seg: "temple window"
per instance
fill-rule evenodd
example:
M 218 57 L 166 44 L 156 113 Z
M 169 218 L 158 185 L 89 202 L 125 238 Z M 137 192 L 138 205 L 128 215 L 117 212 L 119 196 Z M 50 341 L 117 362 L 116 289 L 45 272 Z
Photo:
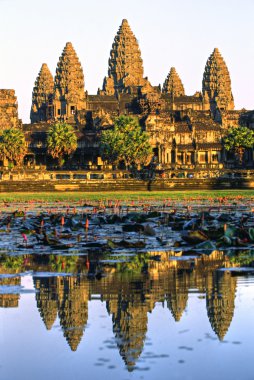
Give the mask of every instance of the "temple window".
M 191 164 L 192 160 L 191 159 L 191 153 L 187 153 L 186 158 L 186 162 L 187 164 Z
M 61 110 L 59 108 L 57 111 L 58 116 L 59 115 L 61 115 Z
M 200 152 L 199 155 L 199 162 L 202 163 L 206 163 L 207 161 L 207 152 Z
M 75 114 L 75 106 L 71 106 L 71 113 L 72 115 Z
M 219 157 L 218 153 L 213 153 L 212 156 L 212 162 L 218 162 L 219 161 Z
M 178 153 L 177 156 L 177 163 L 181 163 L 182 165 L 183 161 L 183 153 Z

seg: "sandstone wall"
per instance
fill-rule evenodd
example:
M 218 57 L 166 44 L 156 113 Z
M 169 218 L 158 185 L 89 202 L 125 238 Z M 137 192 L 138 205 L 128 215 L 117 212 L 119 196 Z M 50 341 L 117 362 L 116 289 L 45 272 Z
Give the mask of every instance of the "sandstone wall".
M 6 90 L 0 89 L 0 130 L 8 129 L 14 127 L 18 127 L 21 125 L 21 121 L 19 121 L 18 116 L 18 110 L 17 99 L 15 95 L 15 91 L 13 90 Z

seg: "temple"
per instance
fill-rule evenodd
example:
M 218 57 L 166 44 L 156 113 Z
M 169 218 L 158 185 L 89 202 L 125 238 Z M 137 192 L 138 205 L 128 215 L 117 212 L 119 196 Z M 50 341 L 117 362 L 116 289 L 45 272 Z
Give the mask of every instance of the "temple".
M 23 128 L 29 149 L 29 159 L 25 158 L 25 162 L 31 162 L 35 165 L 45 165 L 49 169 L 53 161 L 47 154 L 45 142 L 49 126 L 57 121 L 66 122 L 74 126 L 78 137 L 78 149 L 68 163 L 69 168 L 102 168 L 108 165 L 100 158 L 100 134 L 103 129 L 112 127 L 117 116 L 122 115 L 132 115 L 138 118 L 143 129 L 149 133 L 150 139 L 154 154 L 154 160 L 160 168 L 170 171 L 172 177 L 177 170 L 205 169 L 211 171 L 225 167 L 230 168 L 235 165 L 235 158 L 224 150 L 222 142 L 228 128 L 243 125 L 254 127 L 254 111 L 235 110 L 229 70 L 218 48 L 214 48 L 205 65 L 201 90 L 191 95 L 186 95 L 183 83 L 175 67 L 171 67 L 163 85 L 153 86 L 144 74 L 143 62 L 138 42 L 127 20 L 124 18 L 114 39 L 109 56 L 107 76 L 102 81 L 102 88 L 94 95 L 89 94 L 85 89 L 83 69 L 76 52 L 71 42 L 67 42 L 57 64 L 54 79 L 46 63 L 43 63 L 36 80 L 32 93 L 31 124 L 22 124 L 18 117 L 16 96 L 13 90 L 0 90 L 0 129 L 16 127 Z M 244 156 L 245 167 L 254 167 L 253 150 L 247 149 Z

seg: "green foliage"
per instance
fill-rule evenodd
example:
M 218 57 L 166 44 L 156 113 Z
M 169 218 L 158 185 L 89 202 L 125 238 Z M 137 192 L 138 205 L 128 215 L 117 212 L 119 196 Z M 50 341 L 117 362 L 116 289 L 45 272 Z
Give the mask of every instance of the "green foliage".
M 254 251 L 252 250 L 243 250 L 245 251 L 240 251 L 236 253 L 234 250 L 233 255 L 234 256 L 230 256 L 230 262 L 234 264 L 239 264 L 241 268 L 242 267 L 246 267 L 253 266 L 254 260 Z
M 11 128 L 11 129 L 4 130 L 1 136 L 0 147 L 0 153 L 2 157 L 8 159 L 12 164 L 19 165 L 23 162 L 24 157 L 27 152 L 27 148 L 26 146 L 24 133 L 19 129 L 15 128 Z
M 152 156 L 152 149 L 149 140 L 148 134 L 141 129 L 137 118 L 126 116 L 119 116 L 115 121 L 114 128 L 111 130 L 102 131 L 101 142 L 101 151 L 102 157 L 112 163 L 119 163 L 120 161 L 124 161 L 125 165 L 141 165 L 148 164 Z
M 79 259 L 79 257 L 77 256 L 64 256 L 50 255 L 49 258 L 49 262 L 51 270 L 59 272 L 73 272 L 77 270 L 77 263 Z
M 131 258 L 130 261 L 127 261 L 122 263 L 118 263 L 117 266 L 117 270 L 122 273 L 128 272 L 129 273 L 140 273 L 146 269 L 148 264 L 149 256 L 147 253 L 139 253 Z
M 6 269 L 10 269 L 14 270 L 21 269 L 23 262 L 24 259 L 23 256 L 15 256 L 1 255 L 0 260 L 2 267 Z
M 225 197 L 229 200 L 234 202 L 235 199 L 240 196 L 247 201 L 250 199 L 254 198 L 254 190 L 236 189 L 238 190 L 211 190 L 171 191 L 153 191 L 152 193 L 148 191 L 136 191 L 128 192 L 116 191 L 100 193 L 102 192 L 64 192 L 58 191 L 54 192 L 28 193 L 23 192 L 17 193 L 0 193 L 0 201 L 20 203 L 27 202 L 34 202 L 43 203 L 52 202 L 66 202 L 68 206 L 69 202 L 78 202 L 77 205 L 84 203 L 105 201 L 107 203 L 111 200 L 121 200 L 129 204 L 130 201 L 134 200 L 138 201 L 141 199 L 145 202 L 162 201 L 166 199 L 171 199 L 177 201 L 187 201 L 191 198 L 196 200 L 201 203 L 208 200 L 214 202 L 215 204 L 220 203 L 220 199 Z M 45 207 L 50 207 L 49 204 Z
M 60 166 L 64 163 L 63 158 L 65 155 L 69 155 L 73 153 L 77 148 L 77 137 L 74 130 L 72 126 L 65 123 L 57 123 L 49 128 L 47 139 L 47 146 L 48 152 L 53 158 L 57 158 Z
M 229 129 L 228 133 L 224 138 L 224 146 L 227 151 L 233 150 L 239 157 L 240 162 L 242 162 L 243 155 L 246 148 L 252 148 L 254 143 L 254 131 L 248 128 L 243 126 L 240 126 L 236 128 L 233 127 Z

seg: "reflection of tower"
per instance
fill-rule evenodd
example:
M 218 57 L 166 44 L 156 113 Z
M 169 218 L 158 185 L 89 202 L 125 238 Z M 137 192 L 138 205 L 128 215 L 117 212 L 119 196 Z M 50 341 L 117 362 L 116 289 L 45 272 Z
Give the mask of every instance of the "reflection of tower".
M 234 313 L 234 305 L 236 286 L 236 278 L 231 276 L 230 272 L 216 272 L 207 277 L 207 289 L 206 302 L 208 317 L 212 328 L 220 340 L 223 340 L 228 330 L 232 320 Z
M 59 313 L 60 323 L 64 332 L 64 336 L 66 339 L 72 351 L 76 351 L 79 344 L 83 335 L 83 332 L 88 320 L 88 294 L 87 281 L 78 277 L 61 277 L 58 279 L 59 285 Z
M 37 306 L 40 313 L 42 319 L 48 331 L 51 329 L 55 321 L 57 316 L 58 306 L 57 285 L 57 281 L 56 277 L 47 277 L 43 278 L 39 277 L 34 277 L 34 281 L 35 289 L 39 291 L 36 295 Z
M 177 320 L 179 322 L 186 307 L 188 299 L 188 289 L 187 272 L 179 273 L 179 271 L 174 270 L 169 273 L 173 274 L 169 277 L 169 286 L 167 292 L 169 293 L 166 295 L 167 305 L 173 316 L 176 322 Z
M 200 293 L 205 293 L 207 288 L 209 287 L 208 283 L 212 281 L 212 272 L 217 270 L 218 268 L 225 267 L 227 262 L 225 258 L 224 252 L 215 250 L 209 255 L 202 255 L 195 259 L 195 269 L 191 273 L 190 282 L 190 287 L 199 289 Z
M 147 328 L 148 319 L 147 314 L 149 308 L 145 302 L 140 300 L 140 295 L 135 294 L 127 299 L 123 296 L 119 294 L 118 299 L 108 301 L 107 306 L 109 313 L 112 313 L 113 328 L 120 354 L 122 357 L 129 371 L 133 370 L 137 360 L 141 354 L 143 349 Z
M 13 308 L 18 307 L 19 297 L 20 299 L 20 294 L 18 293 L 9 293 L 5 294 L 0 294 L 0 307 L 7 308 Z M 0 285 L 9 286 L 20 286 L 21 284 L 21 280 L 20 276 L 16 276 L 18 277 L 13 277 L 1 278 L 0 281 Z

